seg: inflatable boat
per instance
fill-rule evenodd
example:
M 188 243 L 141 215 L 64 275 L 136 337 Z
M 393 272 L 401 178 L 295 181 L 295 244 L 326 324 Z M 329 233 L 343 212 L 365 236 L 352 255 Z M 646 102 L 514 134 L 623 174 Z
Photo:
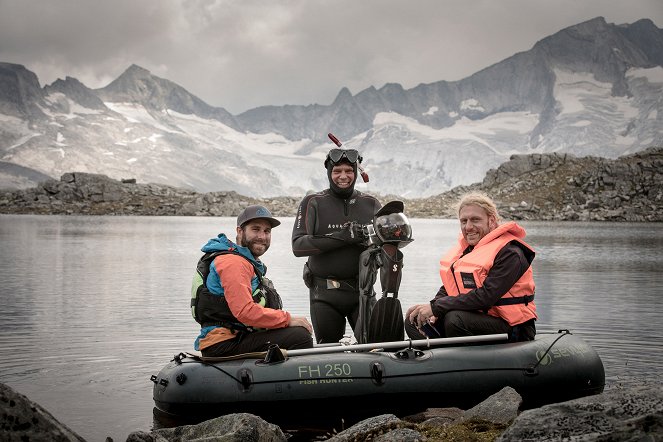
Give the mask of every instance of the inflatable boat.
M 158 374 L 152 376 L 155 419 L 160 422 L 191 423 L 230 413 L 248 412 L 280 425 L 306 422 L 310 423 L 342 419 L 347 425 L 368 417 L 388 413 L 402 416 L 422 411 L 430 407 L 471 407 L 507 386 L 514 388 L 523 398 L 523 407 L 528 408 L 603 392 L 605 380 L 604 367 L 598 354 L 590 345 L 568 331 L 562 330 L 556 333 L 539 333 L 533 342 L 506 342 L 507 335 L 492 335 L 367 344 L 324 346 L 309 349 L 286 351 L 272 347 L 267 352 L 228 358 L 202 358 L 196 355 L 179 353 Z

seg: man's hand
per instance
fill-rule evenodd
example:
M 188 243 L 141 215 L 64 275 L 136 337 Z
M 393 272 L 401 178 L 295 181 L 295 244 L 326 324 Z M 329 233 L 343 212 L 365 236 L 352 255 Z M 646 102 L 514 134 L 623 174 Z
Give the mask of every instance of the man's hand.
M 305 316 L 295 316 L 291 315 L 288 327 L 292 327 L 299 326 L 306 328 L 311 335 L 313 332 L 312 326 L 311 324 Z
M 364 242 L 365 238 L 363 227 L 362 225 L 356 222 L 349 222 L 344 225 L 344 230 L 342 231 L 345 235 L 346 231 L 349 238 L 346 242 L 355 243 L 359 243 Z
M 424 304 L 419 304 L 409 307 L 406 313 L 406 318 L 418 328 L 423 324 L 427 322 L 435 323 L 436 318 L 433 314 L 432 309 L 430 303 L 426 303 Z
M 350 244 L 358 244 L 364 242 L 365 238 L 363 228 L 359 223 L 353 222 L 349 222 L 343 225 L 343 229 L 337 232 L 327 234 L 327 236 L 338 239 Z

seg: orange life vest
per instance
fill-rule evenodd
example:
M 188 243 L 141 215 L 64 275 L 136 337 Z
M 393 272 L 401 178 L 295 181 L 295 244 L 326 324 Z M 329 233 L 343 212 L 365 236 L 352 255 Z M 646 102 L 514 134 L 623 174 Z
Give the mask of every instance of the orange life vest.
M 531 247 L 523 241 L 525 230 L 514 222 L 508 222 L 499 226 L 482 238 L 468 255 L 461 256 L 463 252 L 469 245 L 461 235 L 458 244 L 440 259 L 440 274 L 443 286 L 449 296 L 456 296 L 467 293 L 473 289 L 482 287 L 487 275 L 494 263 L 495 257 L 502 248 L 512 241 L 517 241 L 525 247 L 533 251 Z M 533 301 L 535 289 L 531 265 L 512 287 L 498 302 L 487 311 L 489 315 L 502 318 L 512 326 L 537 318 L 536 307 Z

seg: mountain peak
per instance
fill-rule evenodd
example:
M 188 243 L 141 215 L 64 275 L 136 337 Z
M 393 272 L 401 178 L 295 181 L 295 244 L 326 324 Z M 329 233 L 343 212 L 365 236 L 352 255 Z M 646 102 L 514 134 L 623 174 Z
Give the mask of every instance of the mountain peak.
M 105 109 L 105 105 L 103 103 L 94 93 L 94 92 L 74 77 L 66 76 L 65 80 L 58 79 L 50 85 L 44 87 L 45 94 L 50 94 L 54 92 L 58 92 L 62 93 L 74 101 L 83 106 L 90 109 Z
M 149 110 L 161 111 L 171 109 L 183 114 L 195 114 L 204 118 L 213 118 L 225 124 L 234 125 L 233 117 L 224 109 L 211 106 L 172 81 L 155 76 L 148 70 L 133 63 L 129 68 L 124 71 L 120 76 L 104 88 L 95 90 L 96 94 L 105 102 L 130 102 L 139 103 Z
M 121 76 L 128 75 L 126 76 L 139 77 L 149 77 L 152 75 L 150 71 L 142 67 L 135 64 L 131 64 L 125 71 Z
M 337 105 L 348 100 L 352 98 L 352 94 L 351 93 L 347 87 L 343 87 L 339 92 L 333 103 L 333 105 Z
M 569 28 L 573 28 L 585 31 L 590 31 L 595 30 L 599 28 L 607 27 L 608 25 L 604 17 L 600 16 L 575 25 Z
M 97 92 L 104 101 L 114 101 L 118 102 L 125 101 L 137 101 L 142 102 L 151 95 L 154 89 L 154 85 L 159 79 L 155 77 L 146 69 L 134 64 L 129 67 L 118 77 L 105 87 L 97 90 Z
M 43 118 L 44 114 L 41 109 L 43 102 L 43 92 L 40 86 L 36 74 L 19 64 L 0 62 L 0 113 L 8 115 L 25 116 L 35 118 Z

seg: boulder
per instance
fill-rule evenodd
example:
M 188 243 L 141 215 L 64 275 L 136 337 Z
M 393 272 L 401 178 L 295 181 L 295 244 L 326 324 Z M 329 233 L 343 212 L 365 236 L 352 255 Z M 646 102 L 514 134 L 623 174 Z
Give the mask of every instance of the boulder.
M 206 441 L 235 442 L 284 442 L 288 439 L 279 427 L 266 421 L 259 417 L 248 413 L 235 413 L 214 418 L 195 425 L 189 425 L 155 430 L 151 433 L 139 432 L 131 433 L 126 442 L 185 442 Z
M 663 385 L 645 385 L 623 389 L 615 389 L 599 395 L 590 396 L 561 403 L 547 405 L 540 408 L 525 411 L 518 416 L 513 423 L 497 440 L 498 442 L 571 440 L 587 442 L 596 441 L 663 441 Z
M 385 414 L 373 417 L 361 421 L 349 428 L 335 435 L 327 440 L 331 442 L 346 442 L 366 440 L 372 440 L 379 436 L 387 433 L 392 430 L 400 428 L 401 420 L 393 414 Z
M 17 392 L 7 385 L 0 383 L 0 440 L 6 442 L 42 441 L 65 442 L 85 442 L 83 438 L 53 417 L 49 412 L 23 395 Z
M 518 415 L 519 409 L 522 403 L 522 398 L 516 390 L 510 387 L 506 387 L 499 391 L 472 408 L 464 412 L 458 421 L 481 420 L 497 424 L 508 425 L 512 423 Z

